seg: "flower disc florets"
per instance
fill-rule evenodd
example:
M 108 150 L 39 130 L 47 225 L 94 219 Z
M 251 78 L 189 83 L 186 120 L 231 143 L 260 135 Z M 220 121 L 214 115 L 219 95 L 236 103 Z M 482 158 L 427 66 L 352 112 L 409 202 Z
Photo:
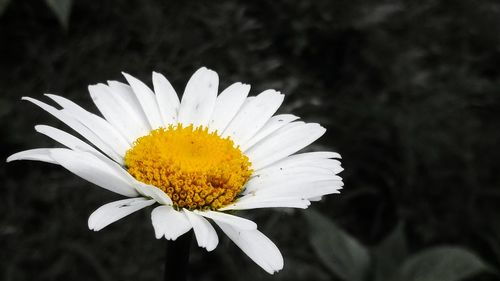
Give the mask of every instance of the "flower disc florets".
M 209 209 L 216 210 L 233 202 L 252 173 L 250 161 L 229 138 L 222 138 L 215 132 L 209 132 L 207 128 L 190 126 L 184 127 L 180 124 L 175 126 L 153 130 L 148 135 L 138 138 L 131 149 L 125 154 L 125 163 L 129 173 L 140 181 L 155 186 L 168 194 L 177 208 L 200 209 Z

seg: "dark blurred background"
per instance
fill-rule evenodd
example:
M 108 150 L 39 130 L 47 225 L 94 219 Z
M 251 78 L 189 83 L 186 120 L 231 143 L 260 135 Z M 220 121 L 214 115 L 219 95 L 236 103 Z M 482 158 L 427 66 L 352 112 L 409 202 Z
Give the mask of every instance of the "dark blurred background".
M 202 65 L 218 71 L 222 88 L 236 81 L 251 83 L 253 95 L 272 87 L 287 94 L 281 112 L 292 112 L 310 122 L 319 122 L 329 130 L 311 149 L 339 151 L 343 157 L 345 187 L 341 195 L 330 196 L 311 206 L 316 212 L 261 210 L 243 214 L 259 223 L 259 228 L 277 244 L 286 259 L 284 271 L 270 277 L 222 235 L 219 247 L 211 254 L 193 245 L 190 278 L 196 280 L 500 280 L 496 274 L 500 266 L 500 133 L 500 1 L 479 1 L 360 1 L 284 1 L 86 1 L 52 0 L 42 1 L 0 0 L 0 159 L 23 149 L 58 146 L 54 142 L 35 133 L 33 125 L 40 124 L 63 126 L 48 114 L 28 103 L 20 101 L 21 96 L 40 98 L 47 92 L 63 95 L 97 113 L 87 91 L 87 85 L 110 80 L 124 80 L 119 72 L 126 71 L 149 83 L 152 70 L 165 74 L 180 94 L 191 74 Z M 99 206 L 119 197 L 89 184 L 57 166 L 36 162 L 0 162 L 0 280 L 161 280 L 165 241 L 154 238 L 149 209 L 136 213 L 99 232 L 90 232 L 87 227 L 87 216 Z

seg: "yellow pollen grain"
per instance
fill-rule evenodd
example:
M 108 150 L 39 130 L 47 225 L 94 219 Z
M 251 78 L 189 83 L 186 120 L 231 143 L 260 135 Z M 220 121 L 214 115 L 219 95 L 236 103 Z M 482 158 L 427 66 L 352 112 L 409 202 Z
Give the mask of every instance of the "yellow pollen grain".
M 199 209 L 207 209 L 216 210 L 233 202 L 252 173 L 251 164 L 247 156 L 243 154 L 230 138 L 220 138 L 216 132 L 209 133 L 207 128 L 190 126 L 184 127 L 180 124 L 176 126 L 171 125 L 167 128 L 161 128 L 151 131 L 148 135 L 138 138 L 134 143 L 133 147 L 126 152 L 125 159 L 125 164 L 130 174 L 139 181 L 155 186 L 168 194 L 177 208 Z

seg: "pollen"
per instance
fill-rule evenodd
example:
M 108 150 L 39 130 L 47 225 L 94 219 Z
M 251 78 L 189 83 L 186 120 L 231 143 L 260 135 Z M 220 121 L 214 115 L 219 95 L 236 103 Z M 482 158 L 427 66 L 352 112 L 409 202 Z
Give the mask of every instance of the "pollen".
M 242 189 L 252 173 L 250 161 L 234 143 L 229 137 L 223 139 L 215 132 L 209 132 L 207 127 L 196 127 L 192 125 L 184 127 L 180 124 L 176 126 L 171 125 L 167 128 L 160 128 L 152 131 L 147 135 L 139 138 L 134 142 L 133 147 L 126 152 L 125 159 L 125 164 L 128 171 L 133 177 L 140 181 L 154 186 L 164 191 L 172 199 L 174 207 L 195 210 L 216 210 L 233 202 Z

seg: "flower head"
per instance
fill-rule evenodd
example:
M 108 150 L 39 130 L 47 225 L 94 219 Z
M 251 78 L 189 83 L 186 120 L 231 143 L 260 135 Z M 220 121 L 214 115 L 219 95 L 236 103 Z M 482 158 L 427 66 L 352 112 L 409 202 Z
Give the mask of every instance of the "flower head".
M 340 155 L 333 152 L 318 152 L 296 153 L 323 135 L 326 129 L 317 124 L 297 121 L 298 117 L 290 114 L 275 114 L 285 97 L 272 89 L 249 98 L 250 85 L 235 82 L 218 95 L 218 74 L 211 70 L 201 67 L 190 79 L 180 100 L 173 87 L 163 75 L 153 72 L 153 90 L 137 79 L 124 73 L 128 85 L 115 81 L 89 86 L 90 95 L 103 117 L 89 112 L 62 96 L 47 94 L 60 108 L 54 107 L 33 98 L 23 97 L 51 114 L 79 134 L 80 138 L 48 125 L 36 125 L 35 130 L 62 144 L 66 148 L 42 148 L 23 151 L 10 156 L 7 160 L 36 160 L 60 165 L 91 183 L 129 198 L 103 205 L 91 214 L 88 221 L 89 228 L 96 231 L 134 212 L 157 203 L 151 215 L 156 237 L 174 240 L 193 228 L 198 245 L 211 251 L 218 245 L 218 235 L 209 220 L 213 222 L 253 260 L 270 274 L 283 268 L 283 259 L 276 245 L 259 231 L 255 222 L 226 212 L 237 210 L 264 208 L 307 208 L 311 202 L 327 194 L 338 193 L 343 186 L 342 179 L 337 175 L 342 169 L 339 161 Z

